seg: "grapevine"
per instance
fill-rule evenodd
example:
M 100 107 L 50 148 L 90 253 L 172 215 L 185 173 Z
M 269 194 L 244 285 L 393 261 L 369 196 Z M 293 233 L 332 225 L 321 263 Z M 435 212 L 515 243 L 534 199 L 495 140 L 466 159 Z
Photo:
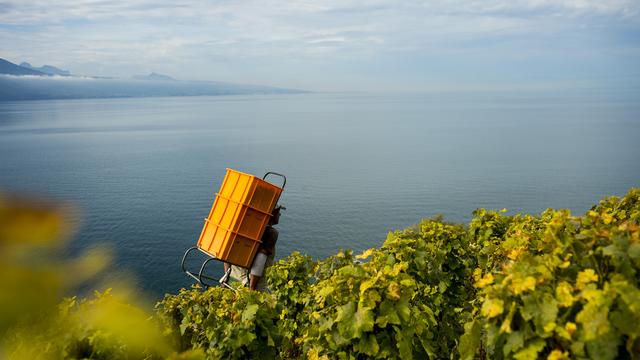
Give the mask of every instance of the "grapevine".
M 347 249 L 320 261 L 296 252 L 272 265 L 266 273 L 270 292 L 262 293 L 241 288 L 236 292 L 221 288 L 201 289 L 197 287 L 166 295 L 150 313 L 134 303 L 132 297 L 106 291 L 87 299 L 73 297 L 63 300 L 55 310 L 32 299 L 23 303 L 10 297 L 12 306 L 34 306 L 29 318 L 7 317 L 0 329 L 6 336 L 0 344 L 0 354 L 16 358 L 103 358 L 238 359 L 251 358 L 274 359 L 456 359 L 615 359 L 619 358 L 640 359 L 640 189 L 631 189 L 623 198 L 607 197 L 579 217 L 566 210 L 547 209 L 538 215 L 508 215 L 506 210 L 477 209 L 468 225 L 446 223 L 441 217 L 426 219 L 409 228 L 391 232 L 381 246 L 356 255 Z M 18 263 L 0 255 L 0 270 Z

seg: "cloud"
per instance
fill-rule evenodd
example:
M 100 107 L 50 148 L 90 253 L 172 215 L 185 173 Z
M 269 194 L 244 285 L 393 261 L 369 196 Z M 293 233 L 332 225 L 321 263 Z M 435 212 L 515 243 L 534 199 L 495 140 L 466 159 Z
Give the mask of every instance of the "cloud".
M 179 74 L 191 78 L 221 78 L 230 82 L 239 77 L 277 78 L 281 79 L 310 71 L 332 71 L 339 77 L 338 71 L 353 71 L 353 64 L 368 64 L 372 69 L 386 62 L 411 63 L 419 66 L 415 60 L 448 55 L 457 57 L 490 56 L 514 57 L 520 54 L 570 48 L 604 51 L 614 46 L 636 54 L 637 40 L 607 43 L 608 29 L 624 26 L 637 29 L 640 22 L 640 1 L 634 0 L 484 0 L 401 1 L 381 0 L 362 1 L 346 0 L 314 1 L 260 0 L 206 2 L 193 0 L 159 2 L 148 0 L 28 0 L 0 0 L 0 37 L 4 52 L 0 56 L 17 61 L 27 60 L 37 65 L 45 63 L 62 66 L 76 72 L 108 76 L 123 76 L 151 71 Z M 298 83 L 277 85 L 301 87 Z
M 246 20 L 258 21 L 277 18 L 282 19 L 289 18 L 293 24 L 294 18 L 298 18 L 303 22 L 320 18 L 326 23 L 328 15 L 337 19 L 357 15 L 379 13 L 393 16 L 414 13 L 425 16 L 471 14 L 479 16 L 528 16 L 533 13 L 541 13 L 567 17 L 589 15 L 619 16 L 629 18 L 638 17 L 640 10 L 640 3 L 635 0 L 470 0 L 414 1 L 399 2 L 390 0 L 354 1 L 350 0 L 317 2 L 313 1 L 264 0 L 202 2 L 195 0 L 188 0 L 177 2 L 162 2 L 147 0 L 60 0 L 56 1 L 40 0 L 5 0 L 0 3 L 0 22 L 4 24 L 21 25 L 40 25 L 61 23 L 67 21 L 107 21 L 117 19 L 132 19 L 142 21 L 163 18 L 178 20 L 191 20 L 197 23 L 206 23 L 233 18 L 240 24 L 247 25 Z
M 71 77 L 67 76 L 53 75 L 48 76 L 34 75 L 20 75 L 4 74 L 0 74 L 0 77 L 5 78 L 19 80 L 44 81 L 42 82 L 49 81 L 64 81 L 68 82 L 85 81 L 97 81 L 96 79 L 91 77 L 75 76 Z

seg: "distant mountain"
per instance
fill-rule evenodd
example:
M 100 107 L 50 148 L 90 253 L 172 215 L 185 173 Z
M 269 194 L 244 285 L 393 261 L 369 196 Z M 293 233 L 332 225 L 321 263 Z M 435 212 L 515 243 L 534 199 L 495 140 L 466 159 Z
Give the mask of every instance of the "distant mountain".
M 28 63 L 24 63 L 20 66 L 0 58 L 0 101 L 7 100 L 66 99 L 100 98 L 141 97 L 194 96 L 273 94 L 288 94 L 305 93 L 305 91 L 286 89 L 257 85 L 245 85 L 212 81 L 181 81 L 162 74 L 152 73 L 146 76 L 138 76 L 128 80 L 124 79 L 97 77 L 83 77 L 73 76 L 67 71 L 46 65 L 39 68 L 34 68 Z M 14 76 L 16 75 L 39 75 L 37 76 Z
M 144 80 L 163 81 L 175 81 L 177 80 L 169 76 L 153 72 L 148 75 L 139 75 L 133 76 L 133 79 L 138 80 Z
M 40 71 L 20 66 L 0 58 L 0 74 L 17 75 L 37 75 L 44 76 L 49 74 Z
M 33 70 L 35 70 L 46 74 L 53 75 L 67 76 L 71 76 L 71 73 L 69 71 L 60 69 L 56 67 L 49 65 L 45 65 L 41 67 L 37 68 L 32 66 L 30 63 L 26 62 L 22 62 L 19 66 Z

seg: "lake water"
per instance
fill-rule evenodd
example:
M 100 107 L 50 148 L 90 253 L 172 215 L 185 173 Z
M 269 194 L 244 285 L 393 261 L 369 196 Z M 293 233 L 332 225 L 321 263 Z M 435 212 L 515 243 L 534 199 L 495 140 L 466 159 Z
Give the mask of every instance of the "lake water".
M 538 213 L 548 207 L 567 208 L 581 214 L 604 195 L 622 195 L 631 187 L 640 187 L 640 103 L 637 97 L 592 94 L 582 95 L 427 94 L 413 95 L 349 94 L 304 94 L 296 95 L 192 97 L 0 102 L 0 189 L 10 193 L 28 192 L 71 201 L 83 212 L 83 222 L 71 246 L 75 252 L 107 241 L 116 251 L 116 268 L 133 271 L 146 291 L 157 296 L 190 285 L 190 279 L 180 272 L 179 265 L 184 250 L 194 245 L 227 167 L 261 176 L 268 170 L 286 173 L 288 181 L 281 201 L 287 208 L 279 224 L 278 258 L 297 250 L 315 257 L 326 257 L 345 247 L 360 250 L 380 245 L 390 230 L 403 228 L 440 213 L 449 221 L 468 222 L 475 208 L 508 208 L 511 212 Z

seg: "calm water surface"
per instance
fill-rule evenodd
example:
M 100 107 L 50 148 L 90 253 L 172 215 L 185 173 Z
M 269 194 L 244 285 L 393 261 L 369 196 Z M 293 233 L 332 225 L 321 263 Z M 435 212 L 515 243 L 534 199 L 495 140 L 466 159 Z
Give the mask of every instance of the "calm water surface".
M 144 290 L 157 295 L 191 284 L 178 268 L 182 253 L 195 242 L 227 167 L 259 175 L 270 170 L 285 173 L 289 180 L 281 201 L 288 207 L 281 219 L 278 258 L 297 250 L 319 258 L 330 255 L 345 247 L 358 251 L 381 244 L 389 231 L 405 227 L 440 213 L 449 221 L 468 222 L 475 207 L 507 208 L 512 212 L 538 213 L 548 207 L 567 208 L 580 214 L 604 195 L 622 195 L 631 187 L 640 187 L 640 107 L 638 99 L 609 96 L 538 96 L 485 94 L 443 95 L 304 94 L 300 95 L 122 99 L 0 102 L 0 189 L 9 192 L 29 192 L 72 201 L 82 210 L 83 222 L 71 246 L 76 252 L 108 241 L 116 249 L 116 268 L 135 272 Z

